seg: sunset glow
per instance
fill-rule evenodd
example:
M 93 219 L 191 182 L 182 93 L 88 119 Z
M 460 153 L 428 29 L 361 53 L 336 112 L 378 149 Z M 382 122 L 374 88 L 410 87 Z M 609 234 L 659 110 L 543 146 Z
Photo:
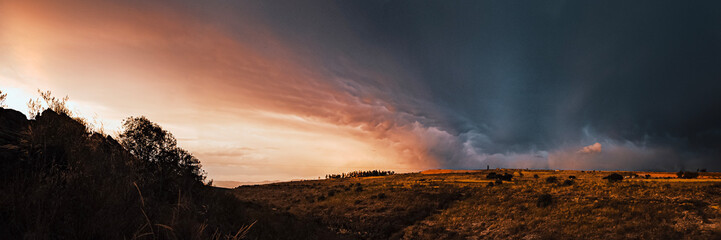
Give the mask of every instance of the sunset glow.
M 0 1 L 0 88 L 8 94 L 8 106 L 25 112 L 27 100 L 37 97 L 36 89 L 51 90 L 56 96 L 70 96 L 70 105 L 81 116 L 112 133 L 118 131 L 123 118 L 143 115 L 172 132 L 182 145 L 200 159 L 209 178 L 218 181 L 248 181 L 306 179 L 355 170 L 381 169 L 408 172 L 437 168 L 476 169 L 490 167 L 595 169 L 677 169 L 685 166 L 696 168 L 718 158 L 719 124 L 703 125 L 719 117 L 707 108 L 684 107 L 718 103 L 710 89 L 694 83 L 683 85 L 696 92 L 688 102 L 678 103 L 668 99 L 681 99 L 665 81 L 652 86 L 661 97 L 638 97 L 653 107 L 629 104 L 622 99 L 636 97 L 635 92 L 646 92 L 645 84 L 615 87 L 608 79 L 657 79 L 650 75 L 633 75 L 612 57 L 604 55 L 609 51 L 623 52 L 620 46 L 572 43 L 597 36 L 579 27 L 561 42 L 583 49 L 559 53 L 527 50 L 524 46 L 550 44 L 546 42 L 512 42 L 497 36 L 521 34 L 513 28 L 488 28 L 479 35 L 464 34 L 469 26 L 454 22 L 436 26 L 413 17 L 436 13 L 420 11 L 397 17 L 393 11 L 379 13 L 383 18 L 368 20 L 334 2 L 312 6 L 283 5 L 259 1 L 177 2 L 170 4 L 148 1 Z M 653 122 L 673 113 L 663 107 L 689 110 L 688 116 L 704 120 L 693 129 L 680 128 L 687 120 Z M 419 35 L 403 23 L 419 21 L 430 30 Z M 451 27 L 457 27 L 454 43 L 444 37 Z M 589 67 L 593 62 L 618 64 L 597 69 Z M 716 71 L 695 77 L 700 80 L 718 75 Z M 605 98 L 614 91 L 626 96 Z M 546 62 L 559 63 L 544 69 Z M 468 46 L 469 52 L 454 46 Z

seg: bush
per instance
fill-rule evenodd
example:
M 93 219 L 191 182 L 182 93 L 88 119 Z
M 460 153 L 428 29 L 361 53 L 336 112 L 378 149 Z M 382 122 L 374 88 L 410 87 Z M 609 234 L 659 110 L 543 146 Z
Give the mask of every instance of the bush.
M 605 177 L 603 177 L 603 179 L 607 179 L 610 182 L 618 182 L 623 180 L 624 178 L 623 176 L 617 173 L 613 173 Z
M 571 179 L 577 179 L 577 177 L 573 175 L 572 175 L 567 178 Z
M 689 179 L 698 178 L 699 174 L 698 172 L 691 172 L 685 171 L 687 172 L 680 171 L 682 172 L 677 173 L 677 176 L 680 178 Z
M 499 185 L 503 184 L 503 180 L 500 179 L 496 179 L 495 181 L 495 185 Z
M 556 183 L 558 180 L 559 179 L 555 176 L 550 176 L 546 178 L 546 182 L 549 183 Z
M 493 172 L 491 172 L 485 177 L 488 179 L 496 179 L 506 181 L 512 181 L 513 175 L 511 174 L 505 173 L 501 175 L 502 174 L 497 174 Z
M 563 184 L 564 186 L 568 186 L 573 185 L 574 181 L 569 179 L 568 179 L 564 181 Z
M 544 194 L 540 194 L 542 195 L 538 196 L 536 204 L 537 207 L 546 207 L 552 205 L 554 201 L 552 195 L 546 193 Z
M 538 174 L 534 174 L 533 176 L 536 180 L 537 179 L 539 178 Z

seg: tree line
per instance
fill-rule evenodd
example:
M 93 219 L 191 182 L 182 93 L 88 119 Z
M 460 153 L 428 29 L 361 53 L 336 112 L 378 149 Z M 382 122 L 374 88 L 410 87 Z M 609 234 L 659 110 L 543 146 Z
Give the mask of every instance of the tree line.
M 353 178 L 358 177 L 384 176 L 386 176 L 395 174 L 395 172 L 394 171 L 374 170 L 370 170 L 366 171 L 354 171 L 346 173 L 334 174 L 327 174 L 325 179 Z

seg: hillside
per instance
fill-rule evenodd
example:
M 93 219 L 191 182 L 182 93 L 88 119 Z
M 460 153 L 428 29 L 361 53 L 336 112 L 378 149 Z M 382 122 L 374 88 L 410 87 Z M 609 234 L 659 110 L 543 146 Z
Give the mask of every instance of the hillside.
M 0 235 L 4 239 L 235 239 L 244 238 L 257 239 L 292 238 L 294 233 L 309 238 L 332 238 L 332 234 L 321 227 L 303 222 L 294 216 L 275 212 L 265 206 L 239 200 L 231 195 L 228 190 L 204 185 L 199 179 L 204 176 L 186 170 L 183 166 L 172 162 L 173 155 L 166 155 L 151 161 L 145 160 L 128 151 L 114 138 L 90 131 L 80 120 L 74 119 L 63 113 L 46 110 L 31 120 L 21 113 L 11 109 L 0 108 L 0 202 Z M 158 136 L 162 131 L 147 131 L 143 137 Z M 186 153 L 179 155 L 191 160 L 193 156 Z M 163 138 L 174 141 L 171 134 Z
M 313 221 L 326 226 L 340 236 L 355 239 L 613 239 L 721 239 L 721 178 L 715 173 L 702 173 L 698 179 L 679 179 L 672 173 L 555 171 L 501 169 L 486 171 L 430 171 L 425 173 L 405 174 L 382 177 L 353 178 L 290 182 L 236 188 L 234 192 L 238 198 Z M 491 171 L 497 174 L 513 174 L 513 180 L 495 184 L 496 180 L 486 178 Z M 619 173 L 628 177 L 620 182 L 610 182 L 602 178 L 612 173 Z

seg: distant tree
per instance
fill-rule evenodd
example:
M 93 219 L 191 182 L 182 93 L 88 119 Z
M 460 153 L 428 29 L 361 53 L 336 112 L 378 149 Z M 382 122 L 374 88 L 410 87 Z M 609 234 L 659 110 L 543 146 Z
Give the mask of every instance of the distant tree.
M 536 180 L 537 178 L 538 180 L 539 176 L 538 174 L 534 174 L 533 176 Z
M 119 137 L 121 145 L 137 158 L 148 164 L 149 170 L 162 176 L 171 178 L 176 177 L 184 177 L 200 181 L 204 180 L 205 174 L 201 167 L 199 160 L 185 150 L 177 146 L 177 141 L 172 134 L 163 129 L 158 125 L 150 121 L 144 117 L 130 117 L 123 121 L 123 131 Z
M 396 173 L 393 171 L 371 170 L 367 171 L 355 171 L 346 173 L 336 174 L 328 174 L 326 175 L 326 179 L 348 178 L 363 177 L 380 176 L 384 176 L 393 175 Z
M 707 169 L 705 168 L 701 169 L 700 168 L 700 172 L 707 172 Z M 1 102 L 1 101 L 0 100 L 0 102 Z
M 572 175 L 567 178 L 571 179 L 576 179 L 577 177 L 573 175 Z
M 5 108 L 8 106 L 6 104 L 5 106 L 5 101 L 7 97 L 7 96 L 6 92 L 4 95 L 0 89 L 0 107 Z

